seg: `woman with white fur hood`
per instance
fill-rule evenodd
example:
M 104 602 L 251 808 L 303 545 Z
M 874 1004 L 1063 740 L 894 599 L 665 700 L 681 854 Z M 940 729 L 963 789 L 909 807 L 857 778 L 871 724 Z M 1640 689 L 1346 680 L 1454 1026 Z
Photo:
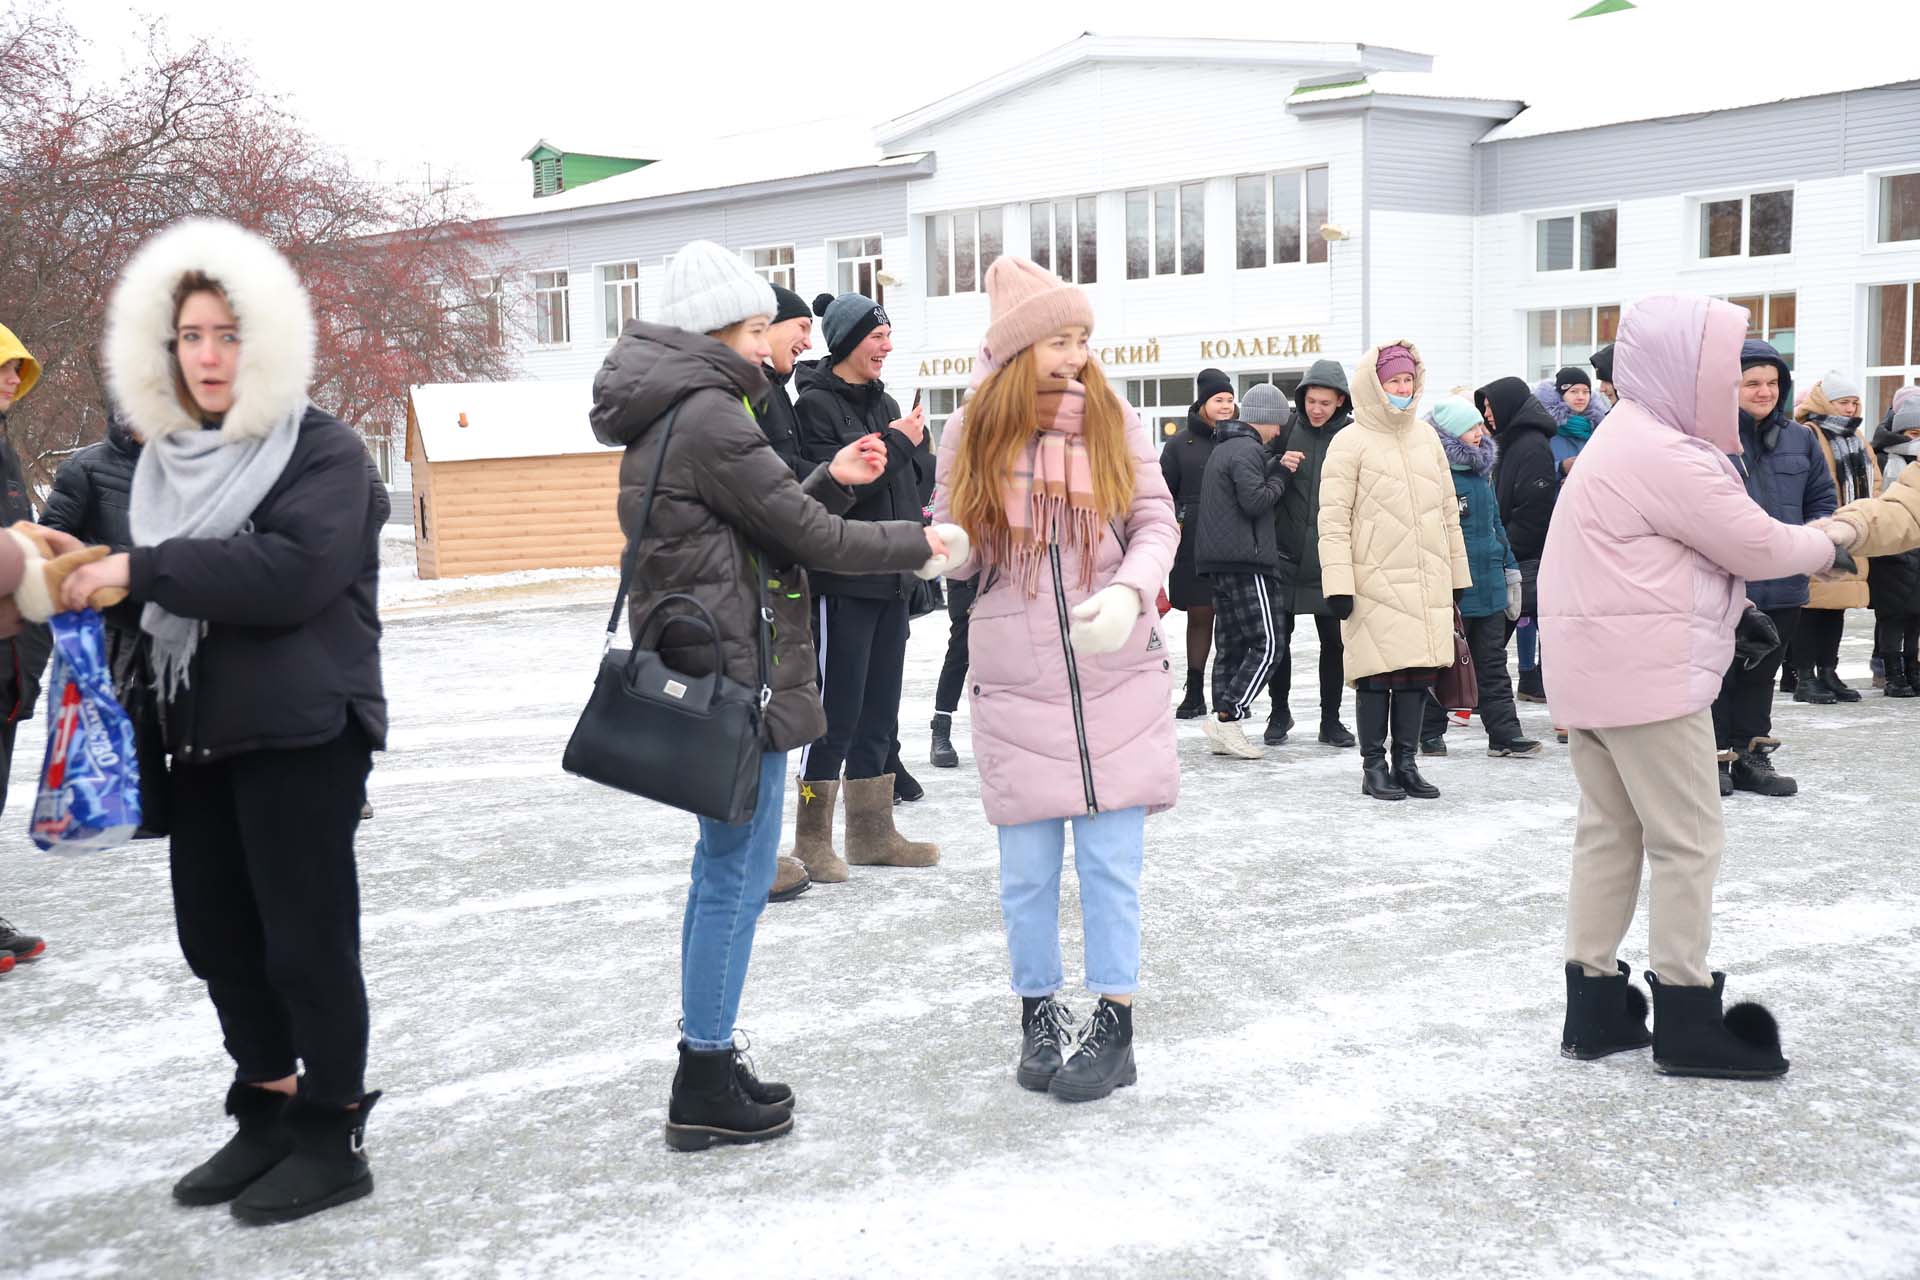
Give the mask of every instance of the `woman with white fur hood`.
M 360 436 L 307 401 L 316 341 L 309 301 L 290 264 L 263 239 L 228 222 L 185 220 L 143 245 L 124 270 L 109 308 L 105 352 L 110 392 L 146 443 L 131 486 L 133 549 L 76 569 L 61 588 L 65 606 L 79 609 L 99 590 L 123 588 L 142 609 L 171 761 L 171 871 L 178 931 L 189 967 L 207 983 L 236 1072 L 225 1102 L 238 1134 L 173 1187 L 175 1200 L 195 1206 L 231 1202 L 234 1216 L 251 1223 L 287 1221 L 368 1194 L 373 1182 L 363 1149 L 365 1117 L 380 1094 L 363 1089 L 369 1025 L 359 954 L 359 902 L 354 846 L 372 751 L 383 748 L 387 725 L 379 656 L 377 527 Z

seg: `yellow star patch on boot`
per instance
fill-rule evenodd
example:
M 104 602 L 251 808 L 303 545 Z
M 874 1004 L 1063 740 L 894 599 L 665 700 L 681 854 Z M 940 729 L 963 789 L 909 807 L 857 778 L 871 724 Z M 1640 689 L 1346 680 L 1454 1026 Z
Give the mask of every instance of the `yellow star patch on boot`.
M 817 798 L 815 792 L 810 784 L 803 783 L 800 794 L 800 797 L 803 803 L 811 803 Z

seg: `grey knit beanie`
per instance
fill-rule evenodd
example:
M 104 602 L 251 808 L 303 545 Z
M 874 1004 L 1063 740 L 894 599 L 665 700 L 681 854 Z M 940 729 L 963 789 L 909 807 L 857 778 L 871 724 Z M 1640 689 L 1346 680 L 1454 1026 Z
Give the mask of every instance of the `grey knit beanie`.
M 1270 382 L 1252 386 L 1239 397 L 1240 419 L 1250 424 L 1275 425 L 1284 427 L 1290 423 L 1293 411 L 1285 395 Z
M 1829 402 L 1845 398 L 1861 398 L 1861 390 L 1857 382 L 1841 372 L 1829 369 L 1820 379 L 1820 385 Z
M 661 297 L 660 324 L 708 335 L 756 316 L 772 317 L 778 307 L 771 283 L 752 271 L 739 256 L 711 241 L 696 240 L 683 247 L 668 263 Z
M 829 350 L 829 360 L 836 364 L 852 353 L 872 330 L 883 325 L 890 326 L 890 321 L 883 307 L 864 295 L 848 292 L 835 296 L 823 293 L 814 298 L 813 310 L 822 318 L 822 331 Z

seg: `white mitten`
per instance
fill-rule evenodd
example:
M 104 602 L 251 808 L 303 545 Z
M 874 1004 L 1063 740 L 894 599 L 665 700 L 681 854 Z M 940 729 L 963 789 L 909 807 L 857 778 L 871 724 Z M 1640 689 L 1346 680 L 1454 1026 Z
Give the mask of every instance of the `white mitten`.
M 964 529 L 957 525 L 943 523 L 932 526 L 946 547 L 947 555 L 931 557 L 920 569 L 915 571 L 917 577 L 923 580 L 930 580 L 942 575 L 952 568 L 966 562 L 971 556 L 970 540 Z
M 1517 569 L 1505 569 L 1506 603 L 1505 616 L 1510 621 L 1517 621 L 1522 613 L 1524 594 L 1522 572 Z
M 1141 596 L 1131 587 L 1116 583 L 1096 593 L 1073 608 L 1069 638 L 1076 654 L 1095 655 L 1116 652 L 1124 645 L 1143 608 Z

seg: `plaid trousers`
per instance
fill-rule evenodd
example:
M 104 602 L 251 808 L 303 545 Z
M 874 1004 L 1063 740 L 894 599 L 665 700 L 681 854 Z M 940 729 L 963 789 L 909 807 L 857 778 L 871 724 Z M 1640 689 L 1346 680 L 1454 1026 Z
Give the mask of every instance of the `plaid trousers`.
M 1282 589 L 1274 579 L 1264 575 L 1239 573 L 1218 573 L 1211 575 L 1215 613 L 1215 653 L 1212 678 L 1213 706 L 1218 711 L 1229 711 L 1235 719 L 1246 718 L 1255 694 L 1263 689 L 1276 662 L 1281 658 L 1287 643 L 1282 617 Z

